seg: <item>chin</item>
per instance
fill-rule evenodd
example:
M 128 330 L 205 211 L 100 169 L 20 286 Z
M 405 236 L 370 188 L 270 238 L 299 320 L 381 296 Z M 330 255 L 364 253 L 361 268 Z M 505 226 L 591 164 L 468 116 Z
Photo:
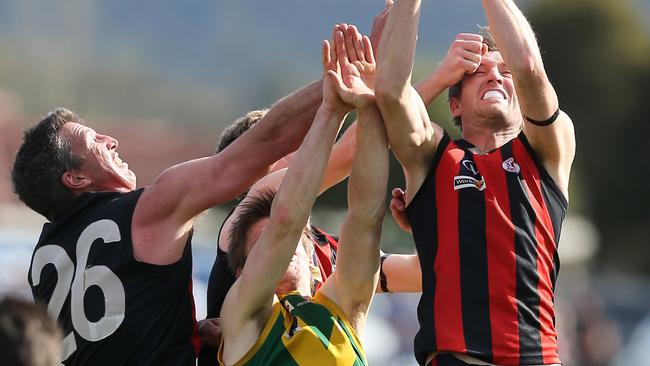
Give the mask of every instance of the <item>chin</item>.
M 129 170 L 124 180 L 125 182 L 126 187 L 131 191 L 136 189 L 137 185 L 137 180 L 136 176 L 133 172 Z
M 298 291 L 299 289 L 296 282 L 295 281 L 291 281 L 283 280 L 276 288 L 275 293 L 280 296 L 288 293 L 294 291 Z

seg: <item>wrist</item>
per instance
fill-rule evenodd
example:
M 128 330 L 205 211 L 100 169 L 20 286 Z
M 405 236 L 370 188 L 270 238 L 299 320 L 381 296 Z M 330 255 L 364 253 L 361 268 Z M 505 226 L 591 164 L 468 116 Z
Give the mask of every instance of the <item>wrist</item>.
M 440 70 L 442 69 L 438 68 L 426 77 L 425 82 L 429 87 L 438 89 L 439 88 L 445 89 L 454 85 L 455 84 L 449 76 L 449 72 L 445 70 Z
M 360 108 L 357 108 L 357 115 L 359 116 L 369 114 L 379 114 L 380 112 L 377 103 L 373 101 L 364 106 Z
M 352 108 L 346 104 L 335 105 L 328 103 L 324 101 L 319 108 L 319 113 L 327 117 L 333 118 L 342 119 L 350 112 Z

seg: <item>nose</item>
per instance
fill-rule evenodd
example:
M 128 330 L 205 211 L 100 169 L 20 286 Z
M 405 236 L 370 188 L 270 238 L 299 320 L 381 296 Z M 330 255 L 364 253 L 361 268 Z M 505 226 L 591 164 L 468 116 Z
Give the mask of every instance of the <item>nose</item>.
M 488 72 L 490 82 L 495 82 L 500 85 L 503 84 L 504 78 L 503 76 L 497 67 L 493 67 L 495 68 L 491 68 Z
M 101 139 L 106 145 L 109 150 L 114 150 L 118 147 L 119 143 L 118 140 L 110 136 L 106 135 L 101 135 Z

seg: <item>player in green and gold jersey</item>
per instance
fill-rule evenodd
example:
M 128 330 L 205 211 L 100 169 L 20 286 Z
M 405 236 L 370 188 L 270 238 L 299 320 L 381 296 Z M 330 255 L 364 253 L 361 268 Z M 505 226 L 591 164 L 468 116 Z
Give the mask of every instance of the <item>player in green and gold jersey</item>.
M 368 311 L 378 279 L 379 261 L 379 238 L 384 214 L 388 166 L 386 134 L 374 98 L 374 73 L 375 63 L 369 39 L 361 36 L 355 27 L 342 24 L 335 27 L 332 45 L 326 40 L 323 44 L 323 100 L 310 130 L 290 165 L 277 195 L 269 192 L 242 201 L 243 208 L 233 224 L 230 245 L 230 259 L 238 278 L 226 297 L 221 313 L 223 341 L 219 354 L 219 363 L 228 365 L 367 365 L 366 358 L 360 342 Z M 345 116 L 353 107 L 358 111 L 357 146 L 348 188 L 349 209 L 341 231 L 336 271 L 311 298 L 311 252 L 313 248 L 306 226 L 334 140 Z

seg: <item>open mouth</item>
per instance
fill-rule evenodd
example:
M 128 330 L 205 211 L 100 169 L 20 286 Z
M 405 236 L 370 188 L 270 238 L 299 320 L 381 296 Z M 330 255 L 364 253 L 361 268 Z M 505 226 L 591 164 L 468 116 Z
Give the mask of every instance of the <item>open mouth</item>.
M 117 165 L 122 165 L 127 166 L 129 165 L 118 156 L 120 155 L 116 153 L 114 157 L 114 161 L 116 164 Z
M 498 99 L 504 100 L 508 99 L 504 91 L 495 89 L 493 89 L 486 91 L 483 95 L 482 100 L 493 99 Z

